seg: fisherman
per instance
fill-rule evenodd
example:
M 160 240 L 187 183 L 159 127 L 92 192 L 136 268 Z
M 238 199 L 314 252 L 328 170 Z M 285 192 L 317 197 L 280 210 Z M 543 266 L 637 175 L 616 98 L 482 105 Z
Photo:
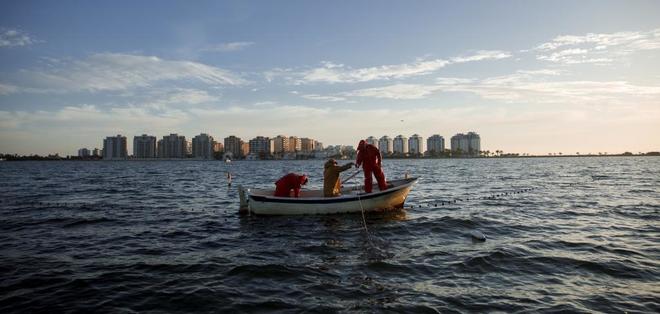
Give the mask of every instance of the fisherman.
M 379 149 L 375 146 L 371 144 L 367 144 L 365 140 L 361 140 L 358 145 L 358 150 L 356 162 L 356 167 L 360 167 L 362 164 L 365 178 L 364 188 L 366 193 L 372 193 L 372 173 L 376 178 L 380 191 L 387 190 L 387 186 L 384 174 L 381 167 L 381 162 L 382 158 Z
M 351 162 L 347 164 L 342 166 L 338 166 L 336 160 L 331 158 L 325 163 L 324 168 L 324 197 L 333 197 L 338 196 L 342 193 L 340 193 L 341 186 L 339 178 L 340 173 L 351 168 L 355 163 Z
M 275 183 L 276 185 L 274 196 L 283 197 L 291 197 L 291 189 L 294 193 L 294 197 L 299 197 L 301 186 L 306 184 L 308 181 L 307 175 L 300 175 L 293 173 L 289 173 L 281 178 Z

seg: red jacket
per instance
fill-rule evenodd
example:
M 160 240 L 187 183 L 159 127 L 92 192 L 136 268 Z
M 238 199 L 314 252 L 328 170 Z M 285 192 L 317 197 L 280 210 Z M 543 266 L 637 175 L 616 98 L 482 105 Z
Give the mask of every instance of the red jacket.
M 356 165 L 359 167 L 364 163 L 364 168 L 372 168 L 376 166 L 380 166 L 381 162 L 381 156 L 380 152 L 378 148 L 371 144 L 367 144 L 363 145 L 358 145 L 358 152 L 356 161 Z
M 294 173 L 289 173 L 281 178 L 275 183 L 276 185 L 274 196 L 285 197 L 290 197 L 290 191 L 293 189 L 295 197 L 299 197 L 299 193 L 302 185 L 307 182 L 307 177 L 304 175 L 298 175 Z

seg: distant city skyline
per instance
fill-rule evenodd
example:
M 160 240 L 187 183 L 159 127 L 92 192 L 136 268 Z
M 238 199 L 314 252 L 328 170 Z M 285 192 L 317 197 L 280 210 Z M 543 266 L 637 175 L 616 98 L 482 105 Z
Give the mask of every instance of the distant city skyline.
M 182 1 L 136 1 L 100 2 L 5 1 L 0 4 L 0 153 L 76 155 L 79 148 L 100 148 L 99 140 L 114 134 L 163 136 L 172 132 L 189 137 L 204 133 L 221 138 L 234 133 L 248 140 L 260 135 L 299 134 L 331 145 L 355 145 L 360 138 L 419 134 L 425 138 L 440 133 L 449 144 L 451 135 L 473 129 L 486 138 L 481 149 L 542 155 L 550 153 L 646 152 L 660 150 L 660 26 L 658 1 L 469 1 L 386 1 L 375 5 L 370 1 L 330 2 L 200 1 L 193 5 Z
M 216 141 L 214 137 L 206 133 L 201 133 L 188 140 L 186 136 L 173 133 L 165 135 L 159 141 L 157 136 L 146 134 L 134 135 L 131 147 L 127 136 L 120 134 L 108 136 L 101 140 L 103 149 L 82 147 L 77 150 L 77 157 L 92 157 L 101 156 L 105 159 L 125 159 L 129 157 L 139 159 L 170 158 L 186 158 L 190 156 L 203 159 L 217 159 L 215 153 L 222 152 L 227 156 L 234 158 L 265 159 L 271 156 L 280 156 L 290 153 L 306 153 L 322 151 L 329 147 L 337 148 L 342 147 L 354 152 L 356 145 L 326 145 L 312 138 L 279 134 L 273 137 L 260 135 L 250 139 L 246 139 L 235 135 L 229 135 L 222 140 Z M 453 152 L 454 156 L 474 157 L 482 154 L 480 135 L 470 130 L 467 134 L 458 133 L 451 137 L 451 146 L 446 149 L 443 135 L 435 134 L 428 138 L 415 134 L 409 137 L 400 134 L 392 139 L 387 134 L 377 139 L 373 136 L 357 139 L 358 144 L 363 139 L 379 148 L 383 157 L 388 155 L 420 157 L 426 155 L 438 157 L 443 156 L 449 156 L 449 151 Z M 313 158 L 322 158 L 320 154 Z

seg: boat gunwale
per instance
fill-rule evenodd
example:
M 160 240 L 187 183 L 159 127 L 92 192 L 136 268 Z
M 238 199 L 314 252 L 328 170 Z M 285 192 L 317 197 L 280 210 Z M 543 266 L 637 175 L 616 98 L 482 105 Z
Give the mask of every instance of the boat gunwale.
M 336 197 L 300 197 L 296 198 L 290 197 L 281 197 L 262 195 L 256 195 L 248 192 L 248 198 L 257 202 L 280 203 L 303 204 L 316 204 L 339 203 L 370 199 L 385 196 L 387 195 L 408 187 L 414 184 L 419 180 L 418 176 L 413 178 L 401 179 L 391 181 L 389 182 L 398 181 L 402 181 L 405 183 L 393 187 L 386 190 L 369 193 L 351 194 L 346 194 Z

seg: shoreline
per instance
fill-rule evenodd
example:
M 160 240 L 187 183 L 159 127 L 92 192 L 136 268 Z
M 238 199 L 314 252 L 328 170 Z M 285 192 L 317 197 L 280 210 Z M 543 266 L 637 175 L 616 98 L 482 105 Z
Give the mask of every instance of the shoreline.
M 645 154 L 624 154 L 592 155 L 539 155 L 517 156 L 493 156 L 487 157 L 483 156 L 475 157 L 382 157 L 386 160 L 418 160 L 440 160 L 463 159 L 514 159 L 537 158 L 567 158 L 620 157 L 658 157 L 660 154 L 650 153 Z M 165 161 L 214 161 L 225 162 L 221 159 L 178 158 L 159 158 L 137 159 L 127 158 L 129 159 L 118 159 L 106 160 L 98 158 L 92 158 L 86 159 L 74 157 L 75 158 L 51 158 L 45 157 L 39 158 L 20 157 L 13 159 L 2 159 L 0 162 L 40 161 L 90 161 L 113 162 L 142 162 Z M 355 158 L 344 159 L 333 157 L 325 158 L 289 159 L 262 159 L 254 160 L 240 159 L 232 160 L 232 162 L 241 161 L 282 161 L 305 160 L 324 160 L 328 158 L 335 158 L 339 160 L 351 160 Z

